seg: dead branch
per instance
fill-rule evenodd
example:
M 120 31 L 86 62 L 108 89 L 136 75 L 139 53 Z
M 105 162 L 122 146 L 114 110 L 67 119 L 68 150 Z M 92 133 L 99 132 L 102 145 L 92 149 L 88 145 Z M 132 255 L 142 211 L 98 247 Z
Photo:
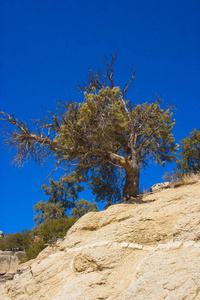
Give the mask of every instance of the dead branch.
M 111 61 L 112 62 L 108 63 L 108 59 L 106 55 L 105 54 L 105 58 L 103 62 L 105 64 L 106 68 L 106 69 L 104 72 L 100 67 L 97 73 L 93 69 L 89 68 L 90 74 L 89 74 L 87 83 L 85 84 L 80 85 L 77 87 L 80 92 L 91 92 L 93 88 L 99 90 L 108 86 L 112 88 L 114 87 L 113 75 L 114 73 L 114 66 L 117 55 L 117 52 L 112 55 L 110 53 Z
M 51 155 L 51 153 L 55 153 L 59 152 L 66 153 L 71 151 L 63 145 L 59 144 L 54 141 L 54 137 L 56 133 L 60 131 L 60 126 L 57 122 L 57 118 L 54 118 L 54 123 L 47 123 L 47 119 L 43 120 L 35 120 L 36 127 L 35 131 L 28 129 L 28 125 L 24 122 L 19 121 L 13 114 L 8 114 L 1 111 L 0 113 L 3 117 L 0 120 L 5 122 L 4 130 L 8 125 L 14 125 L 15 129 L 11 132 L 7 131 L 8 138 L 5 141 L 7 145 L 11 148 L 15 147 L 17 153 L 13 161 L 22 165 L 24 161 L 31 157 L 35 159 L 39 163 L 44 161 L 47 156 Z M 48 130 L 45 136 L 44 129 Z M 51 130 L 54 133 L 50 133 Z
M 122 96 L 125 97 L 126 97 L 126 93 L 127 93 L 130 86 L 133 82 L 135 78 L 136 77 L 135 72 L 133 69 L 133 64 L 131 68 L 132 76 L 130 81 L 129 79 L 129 82 L 125 84 L 122 90 Z
M 114 69 L 115 63 L 117 56 L 117 50 L 114 54 L 110 54 L 110 62 L 108 62 L 108 58 L 105 54 L 105 60 L 104 58 L 103 62 L 105 66 L 105 70 L 104 70 L 100 68 L 96 73 L 93 69 L 89 68 L 90 73 L 89 73 L 87 82 L 82 84 L 78 85 L 77 89 L 82 93 L 82 92 L 86 92 L 90 93 L 93 89 L 94 87 L 97 91 L 101 89 L 108 87 L 113 88 L 115 85 L 113 78 L 114 74 Z M 130 80 L 126 83 L 125 84 L 122 90 L 122 97 L 127 98 L 126 94 L 129 90 L 129 88 L 133 82 L 136 76 L 132 66 L 131 68 L 132 76 Z

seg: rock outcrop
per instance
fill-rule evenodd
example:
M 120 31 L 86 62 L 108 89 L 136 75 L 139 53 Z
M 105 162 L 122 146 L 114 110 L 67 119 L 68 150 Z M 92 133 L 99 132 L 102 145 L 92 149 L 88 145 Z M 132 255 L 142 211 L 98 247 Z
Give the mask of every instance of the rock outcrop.
M 16 252 L 12 251 L 1 251 L 0 249 L 0 275 L 2 275 L 6 274 L 9 270 L 17 267 L 21 258 L 23 258 L 25 254 L 25 252 L 21 251 Z
M 59 240 L 55 246 L 44 249 L 36 259 L 20 265 L 20 269 L 12 271 L 13 278 L 0 285 L 1 300 L 37 300 L 41 299 L 48 300 L 94 300 L 98 299 L 119 300 L 161 300 L 200 299 L 200 182 L 187 186 L 183 186 L 176 189 L 172 188 L 153 194 L 146 195 L 141 203 L 129 204 L 119 204 L 111 206 L 106 211 L 89 213 L 81 218 L 68 232 L 67 236 L 63 240 Z
M 167 188 L 170 188 L 170 182 L 161 182 L 163 183 L 158 183 L 154 185 L 150 188 L 150 192 L 157 192 Z

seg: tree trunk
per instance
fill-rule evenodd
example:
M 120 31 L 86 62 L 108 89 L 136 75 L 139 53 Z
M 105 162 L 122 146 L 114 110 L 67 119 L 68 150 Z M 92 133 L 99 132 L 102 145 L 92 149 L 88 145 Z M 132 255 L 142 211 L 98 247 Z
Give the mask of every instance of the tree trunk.
M 112 163 L 116 163 L 120 165 L 125 170 L 126 174 L 126 180 L 123 191 L 123 197 L 122 201 L 125 202 L 132 198 L 137 197 L 139 193 L 139 165 L 138 167 L 136 152 L 134 148 L 133 149 L 129 148 L 127 151 L 127 155 L 126 158 L 117 154 L 109 152 L 109 156 L 110 160 Z
M 125 202 L 139 195 L 139 168 L 136 162 L 132 163 L 130 161 L 130 163 L 126 169 L 125 167 L 126 175 L 126 180 L 123 191 L 123 202 Z

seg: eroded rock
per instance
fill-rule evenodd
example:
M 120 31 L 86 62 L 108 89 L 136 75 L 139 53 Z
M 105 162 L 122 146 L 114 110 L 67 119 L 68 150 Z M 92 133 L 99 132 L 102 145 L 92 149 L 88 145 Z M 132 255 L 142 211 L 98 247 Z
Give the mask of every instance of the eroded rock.
M 80 219 L 69 231 L 64 240 L 59 240 L 54 247 L 48 247 L 42 251 L 36 259 L 21 265 L 12 273 L 14 278 L 0 285 L 1 300 L 41 300 L 98 300 L 102 299 L 115 300 L 127 300 L 131 299 L 146 300 L 200 299 L 200 270 L 199 266 L 200 256 L 199 224 L 200 216 L 200 182 L 193 185 L 180 187 L 176 189 L 172 188 L 144 196 L 143 203 L 113 205 L 103 212 L 89 213 Z
M 21 258 L 26 254 L 22 251 L 15 252 L 13 251 L 1 251 L 0 249 L 0 275 L 2 275 L 6 274 L 9 270 L 17 267 Z

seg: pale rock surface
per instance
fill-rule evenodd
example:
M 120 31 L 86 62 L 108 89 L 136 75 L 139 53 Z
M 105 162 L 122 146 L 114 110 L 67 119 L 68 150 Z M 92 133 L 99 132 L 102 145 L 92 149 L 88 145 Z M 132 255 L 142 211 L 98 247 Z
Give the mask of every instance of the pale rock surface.
M 1 251 L 0 249 L 0 275 L 2 275 L 6 273 L 11 269 L 15 268 L 18 266 L 20 259 L 26 254 L 22 251 L 15 252 L 13 251 Z
M 35 260 L 30 261 L 20 266 L 20 271 L 13 270 L 14 280 L 8 280 L 0 285 L 0 300 L 41 300 L 95 300 L 99 299 L 118 300 L 127 300 L 131 299 L 138 300 L 181 300 L 200 299 L 200 182 L 191 185 L 183 186 L 175 189 L 173 188 L 145 196 L 142 203 L 113 205 L 104 211 L 85 215 L 69 230 L 67 235 L 63 240 L 59 240 L 55 246 L 44 249 Z
M 161 182 L 163 183 L 158 183 L 154 185 L 150 188 L 150 192 L 154 192 L 161 191 L 163 189 L 170 188 L 170 182 Z

